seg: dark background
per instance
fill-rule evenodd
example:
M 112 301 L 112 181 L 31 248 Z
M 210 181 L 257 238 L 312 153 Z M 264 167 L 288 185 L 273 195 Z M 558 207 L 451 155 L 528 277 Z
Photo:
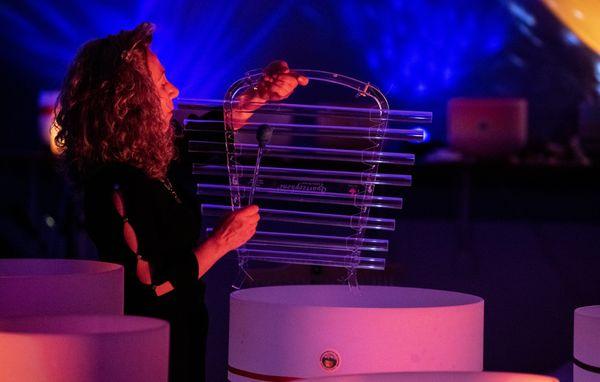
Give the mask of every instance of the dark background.
M 432 1 L 188 1 L 7 1 L 0 4 L 0 72 L 2 77 L 0 159 L 0 257 L 48 257 L 95 258 L 95 252 L 83 229 L 78 197 L 56 169 L 55 161 L 41 141 L 38 126 L 40 91 L 58 89 L 70 61 L 81 43 L 150 20 L 157 25 L 154 48 L 183 97 L 220 99 L 228 86 L 248 69 L 262 67 L 273 59 L 284 58 L 294 67 L 327 70 L 372 82 L 384 91 L 393 109 L 426 110 L 434 112 L 434 123 L 428 127 L 429 142 L 411 148 L 421 159 L 414 171 L 414 186 L 405 193 L 406 209 L 397 214 L 398 227 L 393 234 L 386 272 L 363 272 L 360 283 L 387 284 L 456 290 L 480 295 L 486 299 L 485 369 L 555 373 L 571 359 L 572 312 L 575 307 L 600 303 L 600 244 L 600 188 L 599 173 L 593 151 L 589 167 L 567 160 L 549 161 L 549 143 L 563 150 L 579 130 L 578 111 L 581 104 L 597 95 L 600 72 L 600 60 L 539 1 Z M 433 150 L 446 145 L 446 108 L 449 98 L 461 96 L 480 97 L 524 97 L 529 102 L 529 144 L 522 157 L 542 158 L 535 163 L 477 162 L 442 164 L 421 161 Z M 226 366 L 228 295 L 236 271 L 234 258 L 221 262 L 208 276 L 209 289 L 207 299 L 213 320 L 209 342 L 209 380 L 221 380 Z M 290 266 L 264 272 L 257 284 L 336 282 L 341 275 L 329 269 Z

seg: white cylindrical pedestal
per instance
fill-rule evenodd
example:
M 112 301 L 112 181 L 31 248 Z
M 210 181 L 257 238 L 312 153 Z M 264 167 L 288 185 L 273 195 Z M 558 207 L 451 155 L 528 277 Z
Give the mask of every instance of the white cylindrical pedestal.
M 169 325 L 166 321 L 143 317 L 116 315 L 99 315 L 97 316 L 51 316 L 14 318 L 0 320 L 0 381 L 10 382 L 25 381 L 50 382 L 102 382 L 166 382 L 168 376 Z
M 481 371 L 483 359 L 483 335 L 484 301 L 479 297 L 455 292 L 410 288 L 371 286 L 362 286 L 357 290 L 344 285 L 304 285 L 255 288 L 232 292 L 230 300 L 229 362 L 229 381 L 258 381 L 270 378 L 305 378 L 332 375 L 410 371 Z
M 8 317 L 53 314 L 122 314 L 124 303 L 124 271 L 121 265 L 96 261 L 78 260 L 40 259 L 0 259 L 0 317 Z
M 574 348 L 573 353 L 575 361 L 573 368 L 574 382 L 600 382 L 600 305 L 576 308 L 574 315 Z
M 311 379 L 306 380 L 306 382 L 405 382 L 559 382 L 558 379 L 546 376 L 516 373 L 496 372 L 421 372 L 419 373 L 411 372 L 405 373 L 394 373 L 346 376 L 335 376 Z

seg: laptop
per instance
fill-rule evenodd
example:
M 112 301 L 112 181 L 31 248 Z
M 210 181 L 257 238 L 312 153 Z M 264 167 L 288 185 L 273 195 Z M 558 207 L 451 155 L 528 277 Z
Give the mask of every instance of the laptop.
M 528 105 L 526 100 L 521 98 L 454 98 L 448 102 L 448 142 L 451 148 L 464 154 L 480 158 L 497 158 L 507 156 L 516 153 L 526 145 L 527 141 L 528 111 Z

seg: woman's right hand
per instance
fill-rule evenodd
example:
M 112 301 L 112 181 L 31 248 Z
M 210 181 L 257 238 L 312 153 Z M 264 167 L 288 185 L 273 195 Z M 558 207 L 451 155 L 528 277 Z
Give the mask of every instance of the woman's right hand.
M 257 224 L 260 219 L 258 205 L 251 205 L 230 213 L 224 217 L 218 226 L 214 229 L 210 239 L 212 239 L 218 247 L 222 250 L 224 254 L 241 246 L 247 242 L 252 237 L 256 231 Z

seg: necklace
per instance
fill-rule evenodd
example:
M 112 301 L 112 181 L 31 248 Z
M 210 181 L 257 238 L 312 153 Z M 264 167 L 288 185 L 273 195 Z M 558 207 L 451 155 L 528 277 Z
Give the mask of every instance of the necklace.
M 171 194 L 178 204 L 181 204 L 182 202 L 175 190 L 173 186 L 168 178 L 166 178 L 160 181 L 167 191 Z

